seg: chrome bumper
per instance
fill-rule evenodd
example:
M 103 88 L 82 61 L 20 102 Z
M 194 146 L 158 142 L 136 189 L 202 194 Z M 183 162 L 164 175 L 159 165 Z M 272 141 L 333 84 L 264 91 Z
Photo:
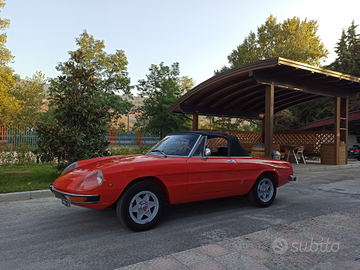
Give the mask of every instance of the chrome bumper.
M 91 203 L 98 203 L 100 199 L 100 195 L 93 195 L 77 194 L 69 193 L 61 191 L 57 189 L 53 185 L 49 185 L 51 186 L 49 187 L 51 191 L 55 196 L 55 197 L 60 199 L 62 200 L 66 200 L 72 203 L 82 203 L 80 204 L 86 203 L 84 204 Z M 73 198 L 84 198 L 85 201 L 80 201 Z
M 296 181 L 297 179 L 297 177 L 293 175 L 290 175 L 289 180 L 290 181 Z

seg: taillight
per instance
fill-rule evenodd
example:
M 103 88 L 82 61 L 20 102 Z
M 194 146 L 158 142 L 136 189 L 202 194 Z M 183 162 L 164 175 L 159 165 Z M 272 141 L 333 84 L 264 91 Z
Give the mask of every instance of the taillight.
M 360 149 L 355 149 L 354 152 L 360 152 Z
M 76 189 L 76 190 L 80 191 L 84 191 L 93 189 L 101 185 L 103 181 L 103 175 L 101 169 L 97 170 L 84 177 L 84 178 L 78 185 Z

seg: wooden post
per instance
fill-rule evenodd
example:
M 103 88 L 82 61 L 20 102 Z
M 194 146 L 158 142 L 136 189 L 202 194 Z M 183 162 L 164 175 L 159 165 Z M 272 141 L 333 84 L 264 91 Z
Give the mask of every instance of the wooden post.
M 136 145 L 141 146 L 143 142 L 143 133 L 141 132 L 137 132 L 136 143 Z
M 334 137 L 334 147 L 335 147 L 334 151 L 335 161 L 335 165 L 338 165 L 339 155 L 340 136 L 340 97 L 335 97 L 334 100 Z
M 196 111 L 193 115 L 193 125 L 192 129 L 193 131 L 197 131 L 198 129 L 198 112 Z
M 274 110 L 274 85 L 266 85 L 265 90 L 265 130 L 264 134 L 265 152 L 265 158 L 272 158 L 273 146 L 273 132 Z
M 335 114 L 334 131 L 335 138 L 334 153 L 336 165 L 347 164 L 347 149 L 348 127 L 348 99 L 344 98 L 336 97 L 334 99 L 335 111 L 334 109 Z
M 346 98 L 341 98 L 340 105 L 340 115 L 341 119 L 340 124 L 340 143 L 346 144 L 345 145 L 345 153 L 346 151 L 345 158 L 345 162 L 347 165 L 348 161 L 348 156 L 347 152 L 348 146 L 347 148 L 348 140 L 348 99 Z

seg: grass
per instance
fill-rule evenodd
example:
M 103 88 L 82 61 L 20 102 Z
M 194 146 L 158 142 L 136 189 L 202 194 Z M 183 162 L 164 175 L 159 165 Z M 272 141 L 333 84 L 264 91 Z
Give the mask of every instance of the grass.
M 0 194 L 4 193 L 17 192 L 40 190 L 49 188 L 49 185 L 53 183 L 59 175 L 57 174 L 57 170 L 50 165 L 28 166 L 23 166 L 0 166 Z M 120 146 L 110 148 L 111 155 L 139 154 L 150 149 L 149 146 L 132 147 Z M 1 162 L 4 164 L 13 164 L 9 156 L 9 162 Z
M 40 166 L 20 166 L 4 167 L 0 167 L 0 193 L 20 192 L 25 191 L 32 191 L 37 190 L 48 189 L 50 184 L 52 184 L 58 176 L 57 172 L 52 166 L 48 165 L 44 165 Z

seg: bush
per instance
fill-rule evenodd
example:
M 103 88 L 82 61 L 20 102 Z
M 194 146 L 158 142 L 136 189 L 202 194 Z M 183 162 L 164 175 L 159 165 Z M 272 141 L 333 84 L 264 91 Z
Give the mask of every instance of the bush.
M 0 165 L 3 166 L 16 166 L 31 165 L 35 165 L 36 163 L 36 157 L 33 153 L 34 148 L 21 143 L 20 147 L 15 147 L 15 146 L 11 144 L 1 143 L 0 146 Z

